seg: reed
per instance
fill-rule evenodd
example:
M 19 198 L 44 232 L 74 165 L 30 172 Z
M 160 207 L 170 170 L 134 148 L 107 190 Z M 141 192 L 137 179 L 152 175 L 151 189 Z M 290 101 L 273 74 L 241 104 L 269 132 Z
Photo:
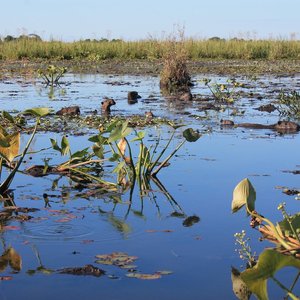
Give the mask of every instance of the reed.
M 0 41 L 0 60 L 41 59 L 70 60 L 74 60 L 87 59 L 93 61 L 100 61 L 110 59 L 119 59 L 123 60 L 134 59 L 145 59 L 150 60 L 163 58 L 166 54 L 170 40 L 151 39 L 135 41 L 129 41 L 115 40 L 109 41 L 105 40 L 95 41 L 78 41 L 74 42 L 52 41 L 44 41 L 33 39 L 23 39 L 8 41 Z M 207 40 L 185 39 L 183 42 L 183 48 L 186 52 L 187 56 L 190 60 L 209 59 L 241 59 L 245 60 L 260 59 L 270 60 L 293 59 L 300 59 L 300 41 L 294 40 L 239 40 L 235 39 L 229 40 Z

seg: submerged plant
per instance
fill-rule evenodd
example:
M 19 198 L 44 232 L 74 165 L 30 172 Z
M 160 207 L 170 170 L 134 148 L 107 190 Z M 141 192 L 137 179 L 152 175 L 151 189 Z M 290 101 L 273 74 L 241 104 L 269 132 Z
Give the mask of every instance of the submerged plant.
M 41 77 L 46 85 L 52 87 L 59 85 L 59 82 L 60 80 L 67 71 L 67 68 L 63 67 L 58 67 L 53 65 L 49 65 L 46 70 L 39 69 L 38 72 L 39 77 Z
M 300 270 L 300 243 L 299 239 L 300 223 L 300 213 L 290 216 L 285 209 L 285 205 L 281 204 L 278 209 L 282 211 L 284 220 L 275 224 L 255 211 L 256 192 L 250 181 L 246 178 L 239 183 L 235 188 L 233 193 L 232 208 L 232 212 L 236 212 L 245 206 L 247 214 L 251 216 L 251 227 L 256 228 L 260 231 L 264 239 L 276 244 L 276 249 L 266 249 L 258 256 L 257 264 L 248 266 L 250 267 L 241 273 L 240 277 L 247 286 L 260 300 L 268 300 L 267 285 L 267 280 L 271 279 L 282 288 L 291 299 L 298 299 L 292 292 L 294 286 L 299 277 L 298 274 L 291 288 L 286 287 L 274 277 L 276 272 L 285 267 L 291 266 Z M 243 240 L 244 236 L 237 236 L 242 241 L 243 253 L 249 253 L 249 248 Z M 251 260 L 251 256 L 248 256 L 248 261 Z

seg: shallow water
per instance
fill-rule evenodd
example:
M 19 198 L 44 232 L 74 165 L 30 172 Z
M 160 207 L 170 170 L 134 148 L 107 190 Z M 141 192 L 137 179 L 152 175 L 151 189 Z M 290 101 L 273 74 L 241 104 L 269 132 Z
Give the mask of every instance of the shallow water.
M 285 201 L 290 212 L 297 212 L 299 205 L 293 196 L 286 196 L 277 186 L 299 188 L 299 176 L 282 171 L 296 169 L 299 164 L 299 134 L 281 135 L 271 130 L 223 129 L 218 126 L 220 118 L 229 118 L 237 122 L 256 122 L 273 125 L 279 119 L 277 111 L 271 114 L 251 109 L 276 98 L 276 93 L 271 93 L 273 87 L 294 89 L 299 87 L 299 78 L 283 78 L 263 77 L 254 82 L 244 78 L 239 78 L 250 85 L 250 90 L 263 96 L 263 100 L 243 98 L 235 105 L 246 112 L 242 115 L 230 116 L 227 109 L 223 112 L 208 112 L 208 118 L 202 119 L 204 113 L 199 111 L 198 103 L 194 102 L 184 106 L 167 100 L 161 95 L 158 86 L 158 78 L 134 76 L 67 75 L 60 89 L 56 89 L 53 100 L 48 98 L 48 91 L 40 82 L 25 80 L 21 78 L 0 83 L 0 101 L 2 110 L 17 111 L 39 106 L 47 106 L 57 110 L 65 106 L 79 105 L 83 114 L 87 115 L 95 109 L 99 110 L 101 99 L 106 96 L 115 99 L 117 103 L 111 114 L 143 114 L 151 109 L 156 116 L 178 119 L 204 133 L 196 143 L 186 143 L 168 167 L 159 173 L 159 178 L 173 199 L 171 200 L 152 183 L 153 193 L 141 200 L 136 188 L 131 206 L 127 203 L 130 195 L 88 195 L 83 191 L 73 190 L 68 179 L 62 177 L 54 187 L 55 175 L 39 178 L 19 174 L 12 185 L 16 204 L 21 207 L 33 207 L 41 210 L 29 213 L 33 218 L 27 222 L 9 221 L 1 234 L 4 249 L 11 245 L 22 257 L 22 270 L 14 275 L 8 266 L 1 276 L 11 275 L 13 280 L 0 283 L 0 299 L 79 299 L 83 298 L 122 299 L 142 298 L 151 299 L 234 299 L 230 274 L 232 266 L 238 267 L 243 264 L 235 250 L 233 234 L 245 229 L 250 237 L 253 250 L 259 253 L 267 244 L 258 241 L 259 234 L 249 227 L 249 221 L 243 212 L 232 215 L 230 209 L 233 189 L 239 181 L 246 177 L 250 179 L 257 192 L 256 210 L 274 220 L 280 220 L 280 213 L 276 210 L 279 203 Z M 124 252 L 139 257 L 135 263 L 140 273 L 153 273 L 160 270 L 169 270 L 174 272 L 157 280 L 142 280 L 126 277 L 127 270 L 109 265 L 96 265 L 94 255 L 111 253 L 116 251 Z M 77 267 L 92 264 L 105 270 L 107 275 L 101 277 L 64 275 L 56 273 L 46 274 L 50 269 L 56 271 L 65 267 Z M 38 133 L 33 144 L 34 149 L 50 146 L 49 137 L 60 138 L 60 133 Z M 62 160 L 51 149 L 34 156 L 33 160 L 24 164 L 24 168 L 35 163 L 41 163 L 43 157 L 51 157 L 51 164 Z M 79 149 L 91 145 L 86 137 L 70 137 L 71 149 Z M 137 90 L 142 97 L 137 105 L 128 105 L 126 93 L 130 90 Z M 200 216 L 200 222 L 190 227 L 183 226 L 184 218 L 193 215 Z M 198 80 L 191 93 L 204 95 L 209 93 Z M 289 270 L 280 276 L 290 285 L 295 272 Z M 279 299 L 278 288 L 270 284 L 270 299 Z M 46 207 L 43 197 L 44 192 L 48 194 L 50 201 Z M 174 217 L 174 211 L 181 213 L 184 217 Z M 212 77 L 217 82 L 226 78 Z M 124 85 L 112 85 L 116 80 Z M 148 129 L 150 134 L 155 134 L 155 129 Z M 27 141 L 27 136 L 22 136 L 22 142 Z M 300 293 L 299 284 L 294 293 Z M 114 275 L 118 279 L 111 279 L 109 275 Z M 196 80 L 204 77 L 199 75 Z

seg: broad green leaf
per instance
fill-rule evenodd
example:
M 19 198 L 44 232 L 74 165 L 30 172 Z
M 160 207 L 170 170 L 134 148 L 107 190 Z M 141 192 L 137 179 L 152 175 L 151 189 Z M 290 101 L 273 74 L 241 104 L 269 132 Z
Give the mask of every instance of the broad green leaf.
M 69 153 L 70 149 L 69 141 L 68 140 L 66 136 L 63 136 L 62 140 L 61 141 L 61 151 L 62 155 L 67 155 Z
M 109 161 L 114 162 L 120 159 L 121 156 L 119 154 L 115 153 L 114 153 L 112 157 L 109 158 Z
M 233 192 L 233 198 L 232 202 L 231 207 L 233 213 L 237 212 L 240 208 L 246 205 L 249 211 L 252 212 L 255 208 L 256 193 L 254 188 L 248 178 L 245 178 L 236 186 Z
M 88 139 L 90 141 L 98 144 L 101 145 L 107 144 L 107 143 L 108 138 L 107 137 L 103 137 L 103 136 L 99 134 L 99 135 L 92 136 L 92 137 Z
M 131 142 L 143 140 L 144 136 L 145 138 L 146 132 L 144 131 L 139 131 L 138 133 L 137 131 L 137 136 L 131 140 Z
M 294 267 L 300 270 L 300 260 L 292 256 L 282 254 L 275 250 L 271 249 L 267 249 L 260 255 L 258 261 L 257 265 L 250 269 L 248 269 L 241 273 L 241 277 L 243 281 L 247 284 L 248 288 L 261 300 L 268 300 L 267 285 L 267 281 L 269 278 L 274 276 L 276 272 L 285 267 Z
M 127 120 L 124 124 L 120 123 L 117 125 L 115 127 L 111 132 L 111 133 L 108 140 L 109 143 L 113 142 L 125 137 L 130 134 L 132 130 L 128 126 L 128 122 Z
M 48 115 L 50 113 L 50 109 L 45 107 L 37 107 L 39 108 L 34 108 L 25 110 L 23 113 L 24 114 L 28 114 L 33 115 L 38 117 L 42 117 Z
M 15 157 L 19 154 L 20 142 L 20 133 L 18 132 L 11 135 L 6 136 L 5 139 L 1 139 L 1 135 L 0 138 L 0 148 L 0 155 L 6 160 L 10 163 L 14 160 Z M 7 145 L 8 142 L 8 147 Z
M 120 122 L 119 120 L 116 120 L 114 121 L 107 126 L 103 132 L 105 133 L 106 132 L 112 132 L 115 128 Z
M 97 143 L 99 140 L 99 136 L 101 135 L 96 135 L 91 137 L 87 140 L 94 143 Z
M 242 280 L 241 275 L 239 271 L 233 267 L 232 266 L 231 275 L 232 285 L 233 291 L 236 296 L 239 300 L 248 300 L 250 297 L 252 293 L 251 292 L 248 288 L 245 282 Z
M 293 236 L 294 238 L 294 235 L 289 223 L 286 218 L 283 221 L 279 222 L 280 229 L 283 231 L 285 236 Z M 291 224 L 295 231 L 298 232 L 299 229 L 300 231 L 300 213 L 298 213 L 291 216 L 290 215 L 291 223 Z
M 104 157 L 104 149 L 102 145 L 100 147 L 98 144 L 94 144 L 92 147 L 92 149 L 95 155 L 101 159 L 105 158 Z
M 88 149 L 90 148 L 85 148 L 85 149 L 77 151 L 71 155 L 71 158 L 74 159 L 79 159 L 84 158 L 87 154 L 88 156 Z
M 50 139 L 52 146 L 53 149 L 60 152 L 60 154 L 62 150 L 61 149 L 58 145 L 56 140 L 55 140 L 51 138 Z
M 183 134 L 184 138 L 189 142 L 194 142 L 198 140 L 201 136 L 201 134 L 197 131 L 196 131 L 191 128 L 189 128 L 185 130 L 184 129 Z
M 2 113 L 3 117 L 9 121 L 10 122 L 14 124 L 15 123 L 14 119 L 8 112 L 4 111 Z
M 122 127 L 123 126 L 119 125 L 117 126 L 111 131 L 108 141 L 110 143 L 118 140 L 122 138 Z

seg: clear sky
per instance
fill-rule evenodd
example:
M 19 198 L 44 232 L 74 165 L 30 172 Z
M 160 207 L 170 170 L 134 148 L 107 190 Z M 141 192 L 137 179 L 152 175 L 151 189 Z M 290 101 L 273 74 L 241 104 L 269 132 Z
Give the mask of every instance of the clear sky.
M 205 38 L 216 36 L 227 38 L 237 37 L 250 38 L 289 38 L 293 36 L 300 40 L 300 0 L 149 0 L 145 1 L 139 0 L 11 0 L 0 0 L 0 36 L 3 37 L 9 34 L 15 36 L 33 33 L 40 35 L 44 39 L 51 38 L 68 41 L 89 38 L 93 39 L 108 38 L 121 38 L 127 40 L 133 40 L 144 39 L 150 36 L 160 38 L 173 32 L 175 27 L 185 28 L 186 37 Z

